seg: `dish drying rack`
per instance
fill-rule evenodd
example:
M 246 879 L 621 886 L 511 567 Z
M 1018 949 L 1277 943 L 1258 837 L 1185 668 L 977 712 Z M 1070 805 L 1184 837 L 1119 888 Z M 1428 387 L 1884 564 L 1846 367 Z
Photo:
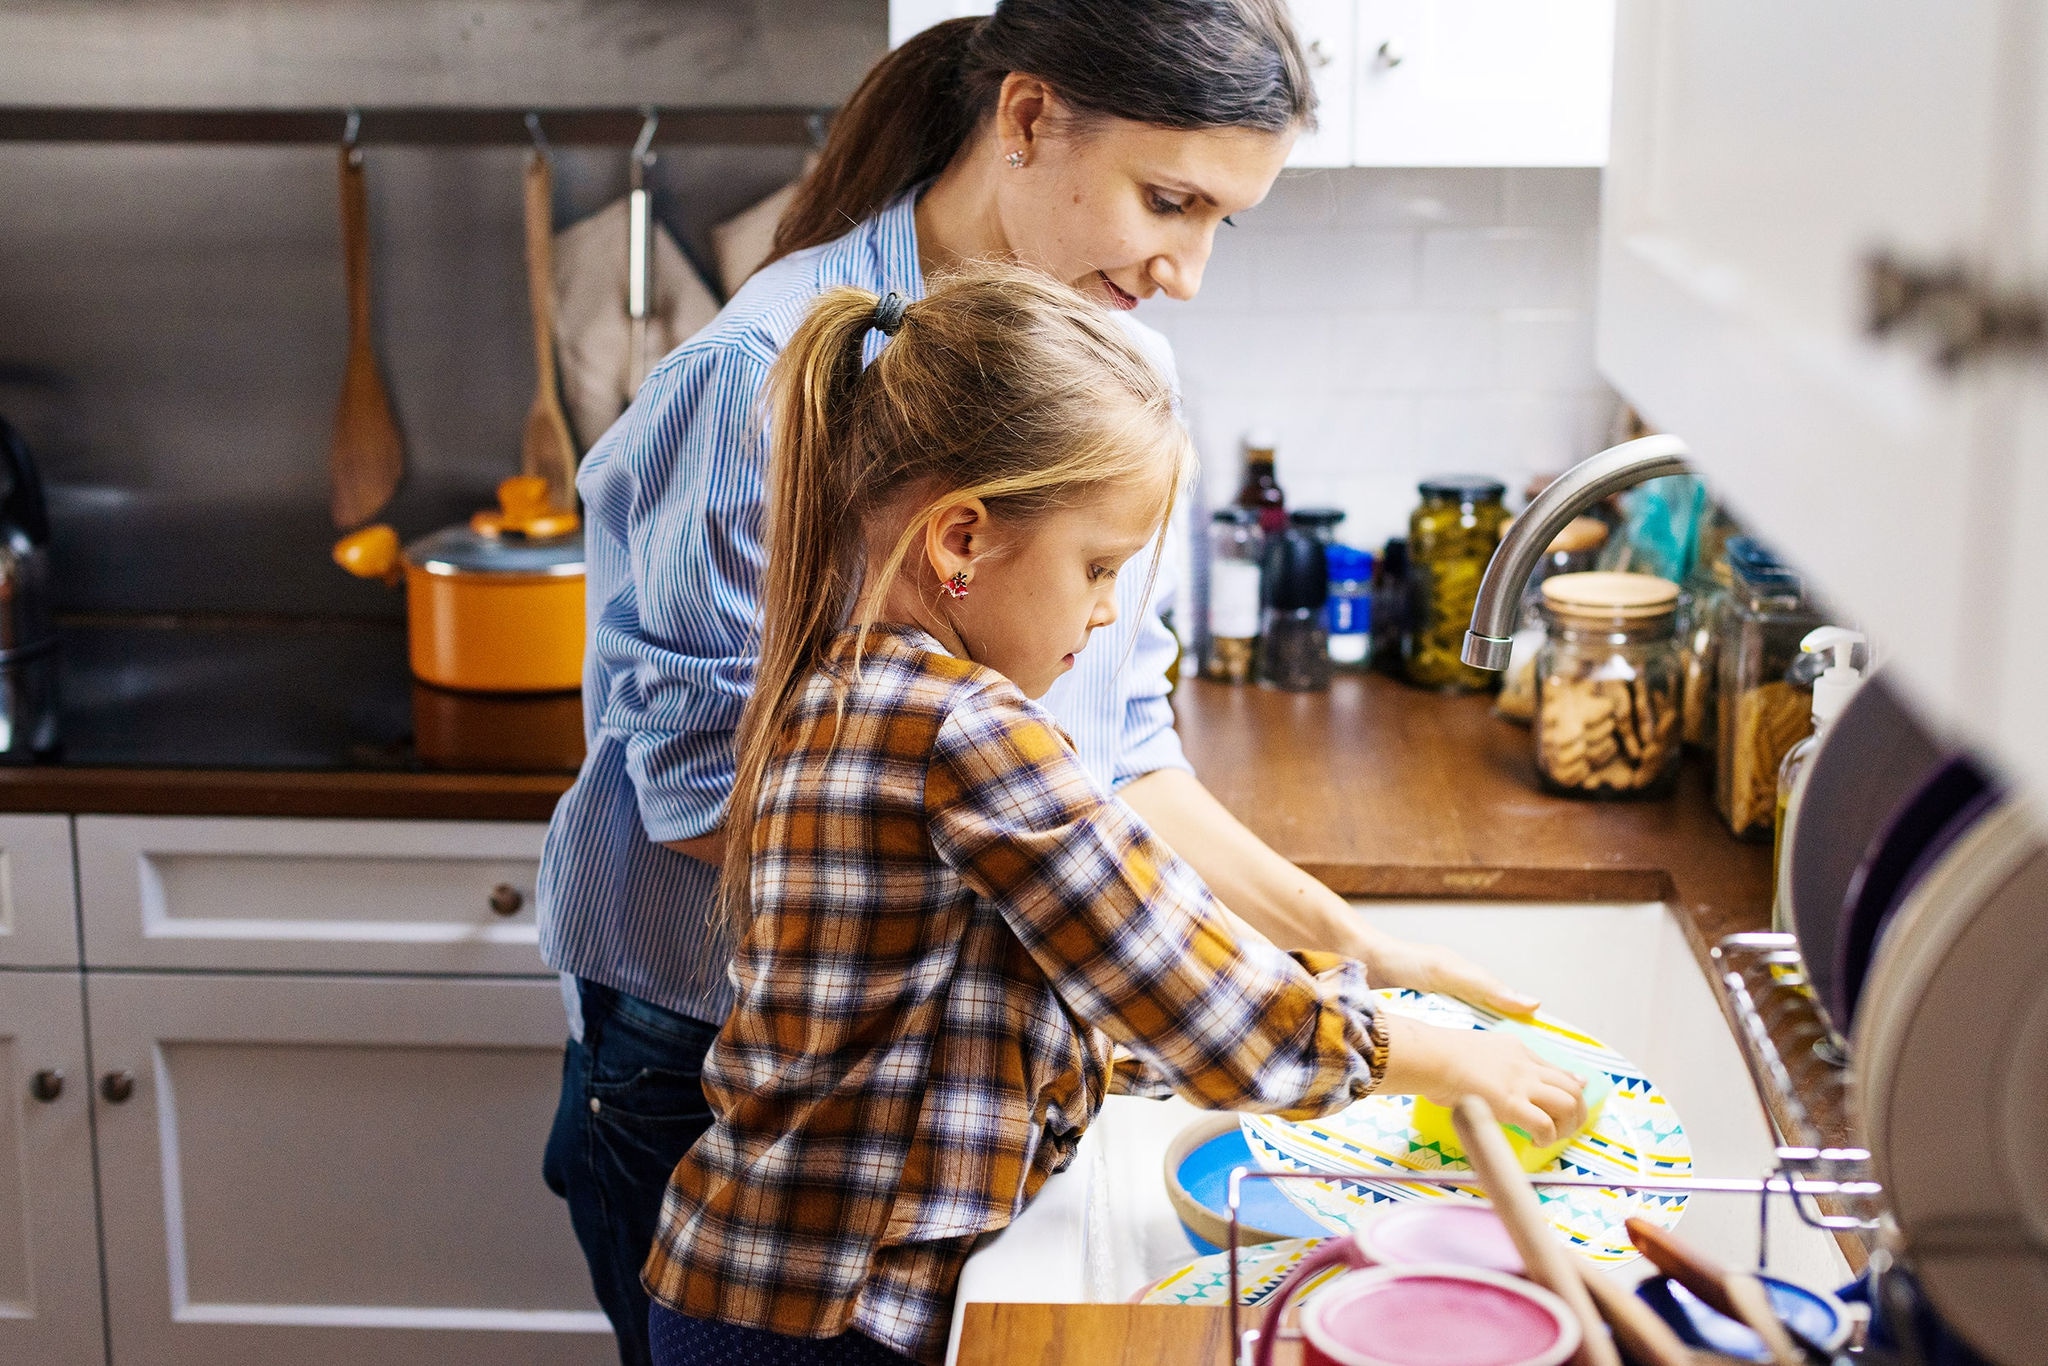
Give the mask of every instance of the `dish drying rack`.
M 1833 1030 L 1818 1004 L 1794 935 L 1746 932 L 1724 938 L 1710 950 L 1714 982 L 1723 997 L 1742 1055 L 1779 1139 L 1772 1169 L 1760 1177 L 1621 1178 L 1536 1172 L 1528 1179 L 1536 1186 L 1614 1189 L 1649 1194 L 1750 1194 L 1758 1198 L 1758 1270 L 1767 1269 L 1771 1196 L 1786 1195 L 1802 1223 L 1837 1236 L 1853 1234 L 1866 1240 L 1878 1228 L 1882 1187 L 1873 1177 L 1868 1150 L 1829 1141 L 1828 1129 L 1846 1120 L 1847 1071 Z M 1243 1183 L 1251 1181 L 1382 1181 L 1452 1188 L 1477 1187 L 1481 1181 L 1470 1171 L 1422 1171 L 1385 1174 L 1333 1169 L 1266 1171 L 1238 1168 L 1229 1176 L 1227 1192 L 1227 1284 L 1230 1338 L 1240 1362 L 1249 1362 L 1258 1330 L 1244 1325 L 1240 1277 L 1240 1208 Z M 1816 1116 L 1798 1086 L 1829 1110 L 1825 1121 Z M 1774 1037 L 1773 1031 L 1796 1043 L 1795 1056 L 1788 1058 Z

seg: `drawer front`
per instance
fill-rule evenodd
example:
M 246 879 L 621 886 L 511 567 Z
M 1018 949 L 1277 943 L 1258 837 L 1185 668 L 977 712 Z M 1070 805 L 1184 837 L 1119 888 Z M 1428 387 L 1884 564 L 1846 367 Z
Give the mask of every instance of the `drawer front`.
M 63 815 L 0 815 L 0 967 L 76 967 L 79 961 L 78 916 L 71 841 L 71 818 Z
M 90 966 L 544 975 L 532 902 L 545 825 L 537 823 L 358 821 L 186 818 L 79 817 L 76 825 L 85 959 Z

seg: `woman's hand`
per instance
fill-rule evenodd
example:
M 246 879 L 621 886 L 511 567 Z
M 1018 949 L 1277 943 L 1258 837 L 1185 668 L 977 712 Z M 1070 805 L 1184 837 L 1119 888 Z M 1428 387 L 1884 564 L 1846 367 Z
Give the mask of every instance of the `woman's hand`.
M 1516 1039 L 1504 1033 L 1439 1028 L 1397 1015 L 1388 1015 L 1388 1069 L 1381 1089 L 1393 1093 L 1414 1093 L 1448 1107 L 1468 1093 L 1484 1098 L 1500 1122 L 1519 1126 L 1541 1148 L 1582 1125 L 1584 1079 L 1545 1060 Z
M 1450 949 L 1403 940 L 1376 930 L 1368 930 L 1359 957 L 1367 966 L 1369 980 L 1375 987 L 1400 987 L 1452 996 L 1506 1015 L 1527 1015 L 1537 1010 L 1540 1000 L 1509 987 L 1493 975 Z

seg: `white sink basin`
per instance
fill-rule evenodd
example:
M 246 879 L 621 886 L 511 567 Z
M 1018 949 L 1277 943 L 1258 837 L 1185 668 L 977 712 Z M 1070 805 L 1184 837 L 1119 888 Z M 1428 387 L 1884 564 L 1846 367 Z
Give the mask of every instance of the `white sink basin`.
M 1656 1081 L 1686 1125 L 1698 1177 L 1762 1177 L 1771 1167 L 1775 1142 L 1713 993 L 1670 910 L 1662 904 L 1360 903 L 1360 910 L 1397 935 L 1451 946 L 1517 986 L 1541 995 L 1545 1010 L 1604 1039 Z M 1183 1101 L 1154 1102 L 1111 1098 L 1069 1170 L 1053 1178 L 1023 1217 L 969 1259 L 957 1302 L 1120 1302 L 1194 1256 L 1166 1200 L 1162 1176 L 1165 1149 L 1175 1134 L 1200 1113 Z M 1759 1247 L 1759 1203 L 1757 1197 L 1704 1194 L 1693 1196 L 1677 1230 L 1686 1240 L 1731 1264 L 1754 1264 Z M 1768 1260 L 1774 1272 L 1831 1288 L 1849 1279 L 1849 1269 L 1832 1237 L 1801 1224 L 1785 1197 L 1772 1198 Z M 1648 1269 L 1638 1261 L 1611 1273 L 1632 1283 Z

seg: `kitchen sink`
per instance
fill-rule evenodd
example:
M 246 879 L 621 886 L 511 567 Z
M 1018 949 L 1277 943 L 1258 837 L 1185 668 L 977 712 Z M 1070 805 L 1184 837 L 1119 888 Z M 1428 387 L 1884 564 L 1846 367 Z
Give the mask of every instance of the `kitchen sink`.
M 1672 909 L 1662 904 L 1407 903 L 1367 902 L 1358 909 L 1396 935 L 1449 946 L 1543 1000 L 1545 1011 L 1597 1035 L 1640 1066 L 1661 1088 L 1687 1127 L 1698 1177 L 1760 1177 L 1772 1168 L 1774 1139 L 1741 1055 Z M 1067 1171 L 1052 1178 L 1022 1218 L 976 1253 L 963 1272 L 958 1302 L 1120 1302 L 1194 1256 L 1167 1202 L 1162 1179 L 1163 1154 L 1174 1135 L 1200 1113 L 1186 1102 L 1113 1097 Z M 1730 1264 L 1754 1264 L 1759 1252 L 1760 1212 L 1758 1197 L 1700 1193 L 1692 1197 L 1676 1231 L 1689 1242 Z M 1852 1274 L 1833 1237 L 1801 1223 L 1785 1197 L 1773 1197 L 1768 1214 L 1768 1262 L 1777 1274 L 1831 1288 Z M 1640 1260 L 1609 1272 L 1631 1284 L 1648 1271 Z

